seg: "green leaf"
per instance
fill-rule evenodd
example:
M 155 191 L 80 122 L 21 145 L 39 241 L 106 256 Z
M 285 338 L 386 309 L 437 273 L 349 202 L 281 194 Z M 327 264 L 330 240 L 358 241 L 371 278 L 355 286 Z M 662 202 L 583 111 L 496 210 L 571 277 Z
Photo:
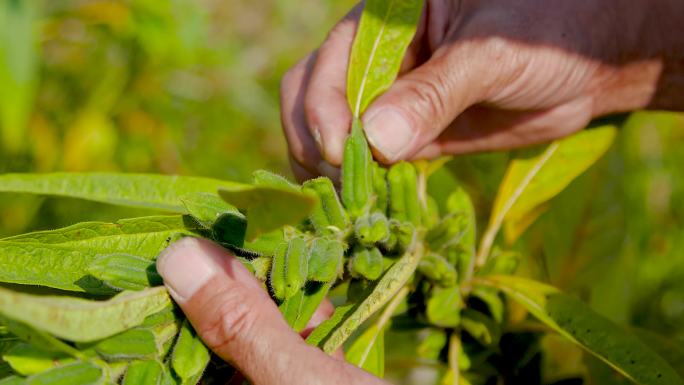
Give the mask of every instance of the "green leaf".
M 163 374 L 163 367 L 158 361 L 152 360 L 148 360 L 146 361 L 137 361 L 130 364 L 127 369 L 121 385 L 160 385 Z
M 379 377 L 384 377 L 385 356 L 384 337 L 385 330 L 390 326 L 392 317 L 397 311 L 400 305 L 404 303 L 409 291 L 408 287 L 402 287 L 386 306 L 373 325 L 368 328 L 352 345 L 347 352 L 346 357 L 349 362 L 358 366 Z M 354 292 L 348 294 L 353 297 Z
M 203 227 L 211 230 L 213 239 L 218 242 L 237 247 L 243 247 L 247 223 L 246 218 L 234 207 L 226 202 L 214 193 L 194 193 L 192 194 L 184 195 L 181 200 L 188 211 Z
M 26 385 L 27 383 L 25 378 L 17 376 L 12 375 L 12 376 L 7 377 L 0 380 L 0 385 Z
M 27 137 L 27 125 L 33 106 L 38 76 L 39 32 L 39 12 L 40 2 L 34 1 L 14 1 L 2 0 L 0 4 L 0 85 L 0 145 L 5 149 L 15 153 L 24 149 Z
M 28 377 L 26 381 L 27 385 L 72 385 L 76 384 L 83 385 L 94 385 L 103 383 L 105 374 L 103 369 L 96 365 L 88 362 L 80 362 L 62 366 Z
M 297 332 L 301 332 L 305 327 L 322 301 L 324 300 L 334 281 L 326 283 L 309 282 L 294 296 L 284 301 L 279 307 L 289 325 Z
M 241 185 L 230 187 L 219 188 L 219 195 L 228 202 L 234 205 L 239 209 L 245 211 L 248 219 L 246 233 L 246 240 L 252 240 L 262 234 L 276 230 L 285 225 L 295 225 L 307 218 L 313 211 L 317 203 L 317 197 L 312 194 L 283 188 L 276 187 Z
M 347 84 L 347 94 L 350 107 L 354 117 L 360 117 L 372 100 L 387 89 L 393 82 L 397 75 L 406 50 L 414 35 L 421 13 L 423 1 L 417 0 L 367 0 L 365 4 L 351 52 L 349 64 Z
M 210 228 L 223 214 L 229 214 L 242 217 L 242 214 L 234 207 L 223 200 L 215 193 L 199 192 L 184 195 L 180 197 L 181 201 L 188 213 L 192 216 L 201 224 L 205 227 Z
M 153 358 L 158 352 L 157 342 L 155 336 L 150 330 L 144 329 L 131 329 L 97 342 L 94 346 L 95 351 L 102 357 L 108 361 L 118 361 L 116 360 L 127 361 L 133 359 L 146 359 Z
M 56 230 L 30 233 L 0 240 L 0 282 L 5 282 L 44 286 L 73 291 L 83 291 L 94 293 L 110 294 L 116 292 L 91 276 L 88 270 L 89 265 L 100 256 L 114 254 L 126 254 L 152 261 L 168 245 L 170 241 L 180 235 L 197 235 L 194 223 L 181 216 L 157 216 L 122 220 L 115 223 L 87 222 Z
M 150 174 L 94 173 L 51 173 L 47 174 L 8 174 L 0 175 L 0 192 L 7 192 L 62 196 L 118 205 L 161 210 L 182 213 L 187 212 L 181 201 L 181 197 L 193 193 L 206 192 L 215 193 L 220 187 L 237 188 L 242 185 L 238 183 L 207 178 Z
M 73 358 L 63 353 L 46 350 L 40 348 L 26 343 L 21 343 L 16 345 L 3 355 L 2 359 L 9 363 L 16 373 L 26 376 L 36 374 L 64 364 L 72 362 Z
M 434 325 L 446 328 L 458 327 L 461 320 L 460 314 L 463 304 L 461 299 L 459 287 L 439 288 L 435 287 L 431 292 L 431 297 L 428 299 L 426 313 L 428 320 Z
M 577 298 L 563 293 L 553 287 L 532 280 L 510 276 L 492 276 L 477 280 L 477 284 L 498 288 L 522 305 L 542 322 L 604 361 L 626 377 L 637 383 L 644 385 L 682 385 L 684 381 L 666 361 L 647 346 L 634 334 L 625 331 L 591 309 Z
M 345 355 L 347 361 L 367 371 L 372 374 L 381 378 L 384 376 L 385 364 L 385 350 L 384 333 L 386 327 L 379 327 L 375 323 L 356 339 Z
M 210 360 L 210 353 L 188 321 L 186 319 L 183 324 L 173 351 L 171 361 L 174 372 L 178 375 L 184 385 L 193 385 L 197 384 Z
M 149 287 L 162 285 L 163 281 L 157 272 L 155 262 L 150 260 L 127 254 L 107 254 L 97 258 L 90 263 L 88 267 L 88 272 L 96 278 L 101 280 L 108 286 L 121 290 L 132 290 L 137 291 Z
M 605 126 L 586 130 L 567 138 L 555 141 L 545 147 L 526 152 L 511 161 L 501 184 L 494 203 L 488 227 L 483 237 L 478 256 L 478 266 L 483 264 L 492 246 L 497 233 L 504 222 L 515 222 L 528 225 L 533 222 L 522 219 L 559 193 L 573 180 L 595 163 L 608 149 L 614 141 L 617 129 L 613 126 Z M 523 232 L 517 229 L 518 234 Z
M 438 360 L 442 351 L 445 347 L 447 343 L 447 335 L 445 330 L 441 328 L 430 328 L 426 330 L 426 334 L 416 349 L 416 353 L 422 358 L 433 360 Z
M 482 313 L 471 308 L 463 309 L 461 324 L 462 329 L 470 334 L 475 339 L 485 346 L 490 346 L 493 344 L 498 344 L 502 332 L 500 326 L 493 319 Z
M 170 305 L 171 301 L 165 288 L 159 287 L 137 292 L 125 292 L 105 301 L 95 301 L 69 297 L 57 296 L 41 296 L 16 292 L 0 287 L 0 314 L 6 317 L 26 324 L 32 327 L 52 334 L 57 337 L 78 342 L 90 342 L 111 336 L 141 324 L 146 317 L 157 312 Z

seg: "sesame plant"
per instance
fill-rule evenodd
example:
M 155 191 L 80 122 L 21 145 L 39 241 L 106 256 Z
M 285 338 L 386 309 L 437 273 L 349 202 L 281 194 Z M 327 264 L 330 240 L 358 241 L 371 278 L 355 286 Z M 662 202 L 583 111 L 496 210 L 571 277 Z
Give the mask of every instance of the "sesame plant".
M 114 223 L 86 222 L 59 229 L 31 233 L 0 239 L 0 291 L 0 384 L 191 384 L 220 382 L 226 365 L 213 357 L 169 297 L 155 269 L 155 257 L 173 241 L 186 236 L 207 238 L 229 249 L 262 282 L 293 329 L 301 332 L 322 300 L 334 294 L 340 300 L 332 316 L 307 336 L 307 342 L 331 354 L 344 346 L 347 360 L 378 376 L 384 376 L 385 333 L 394 326 L 421 332 L 426 336 L 415 351 L 427 364 L 438 368 L 440 383 L 477 385 L 515 383 L 515 377 L 503 370 L 503 362 L 510 359 L 524 369 L 525 362 L 504 353 L 500 347 L 514 305 L 541 326 L 539 333 L 557 333 L 603 361 L 626 380 L 645 385 L 684 385 L 680 371 L 635 336 L 592 310 L 580 300 L 549 285 L 515 274 L 522 256 L 506 248 L 538 218 L 545 204 L 600 158 L 611 145 L 617 130 L 612 126 L 595 126 L 571 137 L 521 153 L 510 162 L 491 211 L 490 220 L 480 235 L 470 197 L 444 165 L 449 159 L 397 163 L 386 169 L 373 160 L 359 119 L 367 106 L 394 81 L 423 9 L 420 0 L 368 0 L 365 5 L 349 61 L 347 93 L 354 120 L 345 145 L 340 190 L 325 176 L 298 185 L 268 171 L 255 171 L 252 185 L 192 176 L 98 173 L 0 174 L 0 192 L 60 196 L 162 211 L 168 214 L 126 219 Z

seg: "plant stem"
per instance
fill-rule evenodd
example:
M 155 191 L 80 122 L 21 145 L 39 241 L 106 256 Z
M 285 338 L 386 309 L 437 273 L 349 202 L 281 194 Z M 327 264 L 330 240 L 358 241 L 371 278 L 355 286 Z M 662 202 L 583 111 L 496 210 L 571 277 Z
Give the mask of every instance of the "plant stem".
M 460 336 L 455 330 L 450 337 L 448 355 L 449 367 L 453 375 L 453 385 L 459 385 L 460 379 L 459 357 L 459 353 L 461 346 Z

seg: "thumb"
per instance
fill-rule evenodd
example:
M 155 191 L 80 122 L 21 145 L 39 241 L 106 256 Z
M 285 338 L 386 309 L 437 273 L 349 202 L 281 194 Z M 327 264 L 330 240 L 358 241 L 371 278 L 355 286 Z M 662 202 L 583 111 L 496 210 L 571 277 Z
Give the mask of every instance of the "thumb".
M 392 85 L 390 89 L 373 102 L 362 117 L 364 128 L 370 144 L 373 148 L 375 157 L 385 163 L 391 163 L 411 157 L 424 146 L 432 142 L 462 112 L 480 97 L 474 90 L 472 77 L 464 71 L 464 63 L 454 55 L 454 49 L 443 49 L 436 52 L 427 62 L 401 77 Z
M 327 356 L 319 350 L 307 345 L 287 324 L 275 305 L 261 285 L 243 265 L 226 250 L 209 241 L 191 238 L 185 238 L 172 245 L 159 256 L 157 262 L 158 270 L 171 294 L 185 313 L 200 337 L 218 356 L 234 365 L 255 384 L 295 383 L 306 384 L 320 382 L 321 368 L 332 369 L 345 363 Z

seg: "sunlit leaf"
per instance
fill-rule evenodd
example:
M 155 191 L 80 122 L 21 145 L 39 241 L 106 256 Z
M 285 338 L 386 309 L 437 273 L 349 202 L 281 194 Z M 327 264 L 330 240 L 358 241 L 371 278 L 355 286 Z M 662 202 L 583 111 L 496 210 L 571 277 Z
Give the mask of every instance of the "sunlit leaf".
M 73 362 L 74 359 L 63 353 L 41 349 L 35 346 L 24 343 L 20 343 L 12 348 L 3 355 L 2 359 L 9 363 L 16 372 L 24 376 L 35 374 L 69 362 Z
M 563 293 L 551 286 L 524 278 L 509 276 L 493 276 L 478 280 L 479 284 L 495 287 L 501 290 L 523 306 L 538 319 L 567 338 L 575 342 L 611 366 L 625 376 L 637 383 L 645 385 L 682 385 L 684 381 L 666 361 L 647 346 L 635 335 L 625 331 L 591 309 L 577 298 Z
M 352 48 L 348 71 L 347 88 L 347 94 L 350 107 L 355 117 L 360 117 L 372 100 L 387 89 L 396 78 L 405 52 L 415 33 L 417 23 L 421 14 L 422 0 L 370 0 L 365 2 L 364 8 Z
M 220 187 L 237 188 L 244 185 L 232 182 L 200 177 L 192 177 L 165 175 L 145 174 L 97 173 L 51 173 L 49 174 L 8 174 L 0 175 L 0 192 L 9 192 L 69 197 L 125 206 L 164 210 L 174 212 L 185 213 L 186 209 L 179 198 L 189 193 L 208 192 L 216 192 Z
M 264 233 L 276 230 L 285 225 L 295 225 L 307 218 L 317 205 L 317 197 L 309 193 L 274 187 L 243 185 L 237 185 L 219 188 L 219 195 L 229 203 L 246 212 L 247 218 L 246 240 L 251 240 Z
M 497 233 L 505 221 L 512 221 L 520 226 L 532 224 L 530 220 L 525 221 L 521 219 L 559 193 L 573 180 L 593 164 L 608 150 L 616 135 L 616 128 L 611 125 L 582 131 L 570 137 L 553 142 L 547 146 L 526 152 L 511 161 L 501 184 L 494 203 L 488 227 L 483 237 L 478 257 L 478 263 L 483 263 L 493 244 Z M 514 233 L 520 234 L 525 230 L 519 227 Z
M 93 261 L 102 255 L 125 254 L 144 259 L 152 260 L 173 240 L 180 236 L 198 236 L 197 229 L 182 216 L 155 216 L 121 220 L 115 223 L 87 222 L 56 230 L 37 232 L 1 239 L 0 244 L 0 282 L 38 285 L 73 291 L 85 291 L 93 293 L 113 293 L 111 288 L 105 286 L 89 274 L 88 268 Z

